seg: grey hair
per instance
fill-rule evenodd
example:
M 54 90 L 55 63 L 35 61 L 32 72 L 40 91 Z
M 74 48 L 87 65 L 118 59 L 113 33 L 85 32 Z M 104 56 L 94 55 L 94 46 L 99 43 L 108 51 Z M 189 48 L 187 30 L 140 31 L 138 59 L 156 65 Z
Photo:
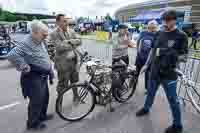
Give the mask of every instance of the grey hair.
M 38 32 L 45 31 L 46 32 L 47 31 L 48 33 L 48 28 L 45 24 L 38 20 L 33 20 L 31 23 L 31 32 Z
M 148 22 L 148 26 L 155 25 L 153 26 L 158 26 L 158 22 L 156 20 L 152 20 Z

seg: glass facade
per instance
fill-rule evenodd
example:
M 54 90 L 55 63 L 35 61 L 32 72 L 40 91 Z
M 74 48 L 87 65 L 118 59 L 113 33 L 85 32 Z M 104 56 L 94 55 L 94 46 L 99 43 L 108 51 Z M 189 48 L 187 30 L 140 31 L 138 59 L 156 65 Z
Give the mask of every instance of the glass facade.
M 117 11 L 115 15 L 119 20 L 121 22 L 126 22 L 133 23 L 134 18 L 138 15 L 142 13 L 140 12 L 147 11 L 153 11 L 165 9 L 169 8 L 173 8 L 179 11 L 181 11 L 185 12 L 186 18 L 185 16 L 184 20 L 189 21 L 190 21 L 191 11 L 192 2 L 193 0 L 160 0 L 156 0 L 152 1 L 146 2 L 139 4 L 131 5 L 123 8 Z M 119 16 L 122 16 L 128 19 L 121 19 L 119 18 L 123 18 Z M 199 1 L 200 3 L 200 0 L 196 0 Z M 200 8 L 199 9 L 200 11 Z M 153 20 L 153 17 L 152 18 Z

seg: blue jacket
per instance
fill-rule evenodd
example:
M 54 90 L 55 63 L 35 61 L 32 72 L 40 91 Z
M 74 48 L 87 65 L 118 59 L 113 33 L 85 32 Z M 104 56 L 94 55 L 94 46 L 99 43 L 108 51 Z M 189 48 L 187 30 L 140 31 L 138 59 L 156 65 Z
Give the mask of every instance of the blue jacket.
M 138 65 L 143 66 L 146 62 L 147 60 L 151 49 L 154 41 L 155 35 L 156 33 L 145 31 L 143 32 L 141 32 L 138 39 L 137 44 L 137 52 L 136 63 L 135 63 L 137 67 Z
M 193 31 L 195 32 L 192 32 L 192 38 L 198 38 L 199 37 L 199 33 L 197 31 Z

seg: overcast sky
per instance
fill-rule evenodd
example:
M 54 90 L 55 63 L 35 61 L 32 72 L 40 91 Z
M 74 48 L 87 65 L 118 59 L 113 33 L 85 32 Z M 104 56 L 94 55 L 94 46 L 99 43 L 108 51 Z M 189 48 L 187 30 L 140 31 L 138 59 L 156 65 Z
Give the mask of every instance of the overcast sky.
M 54 11 L 58 13 L 68 13 L 69 15 L 78 16 L 98 16 L 105 15 L 108 11 L 112 16 L 114 12 L 114 11 L 120 7 L 123 6 L 130 4 L 135 3 L 146 1 L 149 1 L 147 0 L 0 0 L 0 4 L 3 5 L 3 9 L 4 8 L 11 11 L 27 12 L 38 13 L 42 12 L 43 13 L 49 13 Z

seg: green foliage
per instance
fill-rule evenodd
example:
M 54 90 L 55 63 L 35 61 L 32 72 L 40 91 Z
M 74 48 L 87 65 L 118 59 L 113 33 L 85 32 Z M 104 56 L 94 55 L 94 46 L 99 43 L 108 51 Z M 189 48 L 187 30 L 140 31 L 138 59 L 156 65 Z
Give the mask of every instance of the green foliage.
M 84 17 L 80 17 L 77 19 L 77 23 L 79 23 L 83 22 L 85 18 Z
M 1 9 L 0 21 L 2 21 L 15 22 L 16 20 L 16 16 L 11 13 L 7 11 L 4 11 Z
M 105 17 L 106 20 L 112 21 L 112 19 L 109 13 L 107 13 L 107 15 Z
M 12 12 L 2 10 L 1 6 L 0 8 L 0 21 L 4 21 L 13 22 L 22 20 L 23 21 L 31 21 L 35 19 L 47 19 L 50 17 L 48 16 L 42 15 L 38 15 L 34 16 L 30 14 L 31 15 L 27 14 L 29 15 L 26 14 L 22 15 L 17 15 L 14 13 L 10 13 Z
M 32 20 L 34 20 L 38 18 L 36 16 L 32 16 Z
M 27 21 L 28 20 L 27 16 L 21 15 L 17 15 L 16 17 L 18 18 L 16 19 L 17 21 L 22 20 Z
M 2 11 L 3 11 L 1 7 L 0 8 L 0 17 L 2 15 Z
M 5 16 L 5 21 L 11 22 L 15 22 L 16 20 L 16 16 L 10 13 L 7 13 Z
M 5 21 L 5 15 L 1 14 L 3 15 L 0 15 L 0 21 Z

